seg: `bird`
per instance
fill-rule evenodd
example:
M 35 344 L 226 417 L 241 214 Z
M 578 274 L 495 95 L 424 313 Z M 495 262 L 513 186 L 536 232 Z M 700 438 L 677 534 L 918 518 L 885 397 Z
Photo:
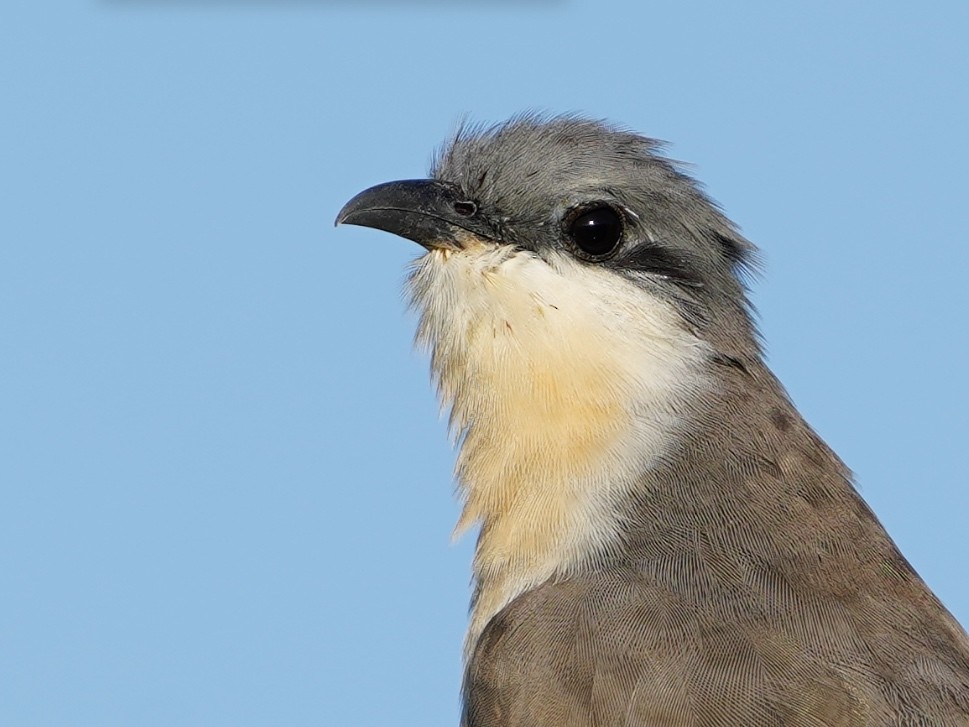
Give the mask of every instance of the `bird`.
M 767 364 L 748 291 L 759 261 L 756 249 L 660 142 L 609 122 L 574 115 L 546 116 L 531 113 L 493 125 L 462 124 L 435 156 L 428 178 L 381 183 L 350 199 L 335 222 L 384 230 L 423 246 L 406 282 L 417 317 L 416 341 L 429 352 L 431 372 L 458 449 L 454 475 L 463 505 L 456 532 L 477 527 L 460 718 L 462 727 L 780 727 L 969 726 L 969 636 L 904 557 L 856 489 L 851 471 L 807 423 Z

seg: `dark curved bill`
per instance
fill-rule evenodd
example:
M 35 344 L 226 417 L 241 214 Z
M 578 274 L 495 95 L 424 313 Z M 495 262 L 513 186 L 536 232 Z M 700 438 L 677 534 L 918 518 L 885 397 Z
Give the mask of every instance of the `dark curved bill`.
M 416 242 L 428 249 L 460 249 L 470 236 L 491 240 L 492 232 L 478 216 L 476 206 L 464 198 L 456 186 L 435 180 L 403 180 L 377 185 L 357 194 L 338 213 L 335 224 L 351 224 L 383 230 Z

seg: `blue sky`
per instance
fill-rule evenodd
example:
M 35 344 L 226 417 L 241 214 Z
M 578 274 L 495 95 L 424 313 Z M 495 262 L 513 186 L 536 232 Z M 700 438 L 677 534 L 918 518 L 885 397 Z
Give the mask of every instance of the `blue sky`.
M 112 0 L 48 3 L 7 0 L 0 22 L 0 539 L 0 723 L 7 725 L 456 725 L 471 541 L 448 544 L 457 511 L 450 476 L 453 459 L 401 297 L 403 271 L 417 247 L 374 230 L 332 228 L 336 211 L 353 194 L 379 181 L 422 176 L 434 150 L 463 115 L 493 122 L 525 109 L 584 112 L 663 138 L 763 251 L 765 274 L 752 289 L 773 366 L 806 416 L 856 473 L 862 492 L 915 566 L 961 621 L 969 624 L 966 450 L 969 217 L 965 211 L 969 162 L 969 4 L 877 2 L 431 2 Z

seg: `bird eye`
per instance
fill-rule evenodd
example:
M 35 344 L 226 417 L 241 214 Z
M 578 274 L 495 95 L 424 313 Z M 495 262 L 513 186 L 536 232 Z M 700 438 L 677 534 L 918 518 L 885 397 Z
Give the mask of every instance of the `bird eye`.
M 603 205 L 582 211 L 573 217 L 568 225 L 568 233 L 578 252 L 584 257 L 594 259 L 599 259 L 614 252 L 621 240 L 623 232 L 623 220 L 619 213 L 611 207 Z

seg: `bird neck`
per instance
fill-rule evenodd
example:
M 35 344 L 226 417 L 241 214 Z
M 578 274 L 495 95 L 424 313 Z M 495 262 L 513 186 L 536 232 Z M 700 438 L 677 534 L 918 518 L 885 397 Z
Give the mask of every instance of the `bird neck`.
M 456 253 L 430 252 L 417 264 L 410 286 L 421 316 L 417 338 L 431 348 L 433 369 L 444 406 L 450 407 L 452 428 L 460 445 L 456 474 L 465 505 L 456 532 L 481 525 L 473 569 L 476 589 L 469 634 L 470 645 L 490 618 L 519 594 L 552 578 L 574 573 L 619 547 L 625 526 L 617 515 L 644 473 L 659 466 L 688 422 L 687 410 L 709 384 L 704 373 L 710 349 L 685 328 L 679 315 L 669 304 L 644 293 L 643 289 L 596 268 L 563 261 L 554 264 L 499 248 L 485 246 Z
M 456 475 L 465 506 L 456 531 L 481 525 L 474 562 L 475 592 L 467 643 L 470 650 L 488 621 L 517 596 L 554 578 L 565 578 L 609 564 L 641 563 L 643 569 L 685 577 L 672 563 L 697 563 L 705 557 L 732 559 L 732 572 L 744 572 L 744 557 L 836 572 L 843 553 L 864 548 L 895 564 L 893 546 L 851 487 L 848 470 L 804 423 L 757 354 L 699 340 L 669 303 L 603 269 L 559 260 L 548 261 L 500 247 L 481 245 L 456 252 L 432 251 L 417 263 L 410 286 L 420 317 L 418 339 L 432 350 L 432 369 L 460 446 Z M 764 550 L 755 555 L 737 545 L 748 540 Z

